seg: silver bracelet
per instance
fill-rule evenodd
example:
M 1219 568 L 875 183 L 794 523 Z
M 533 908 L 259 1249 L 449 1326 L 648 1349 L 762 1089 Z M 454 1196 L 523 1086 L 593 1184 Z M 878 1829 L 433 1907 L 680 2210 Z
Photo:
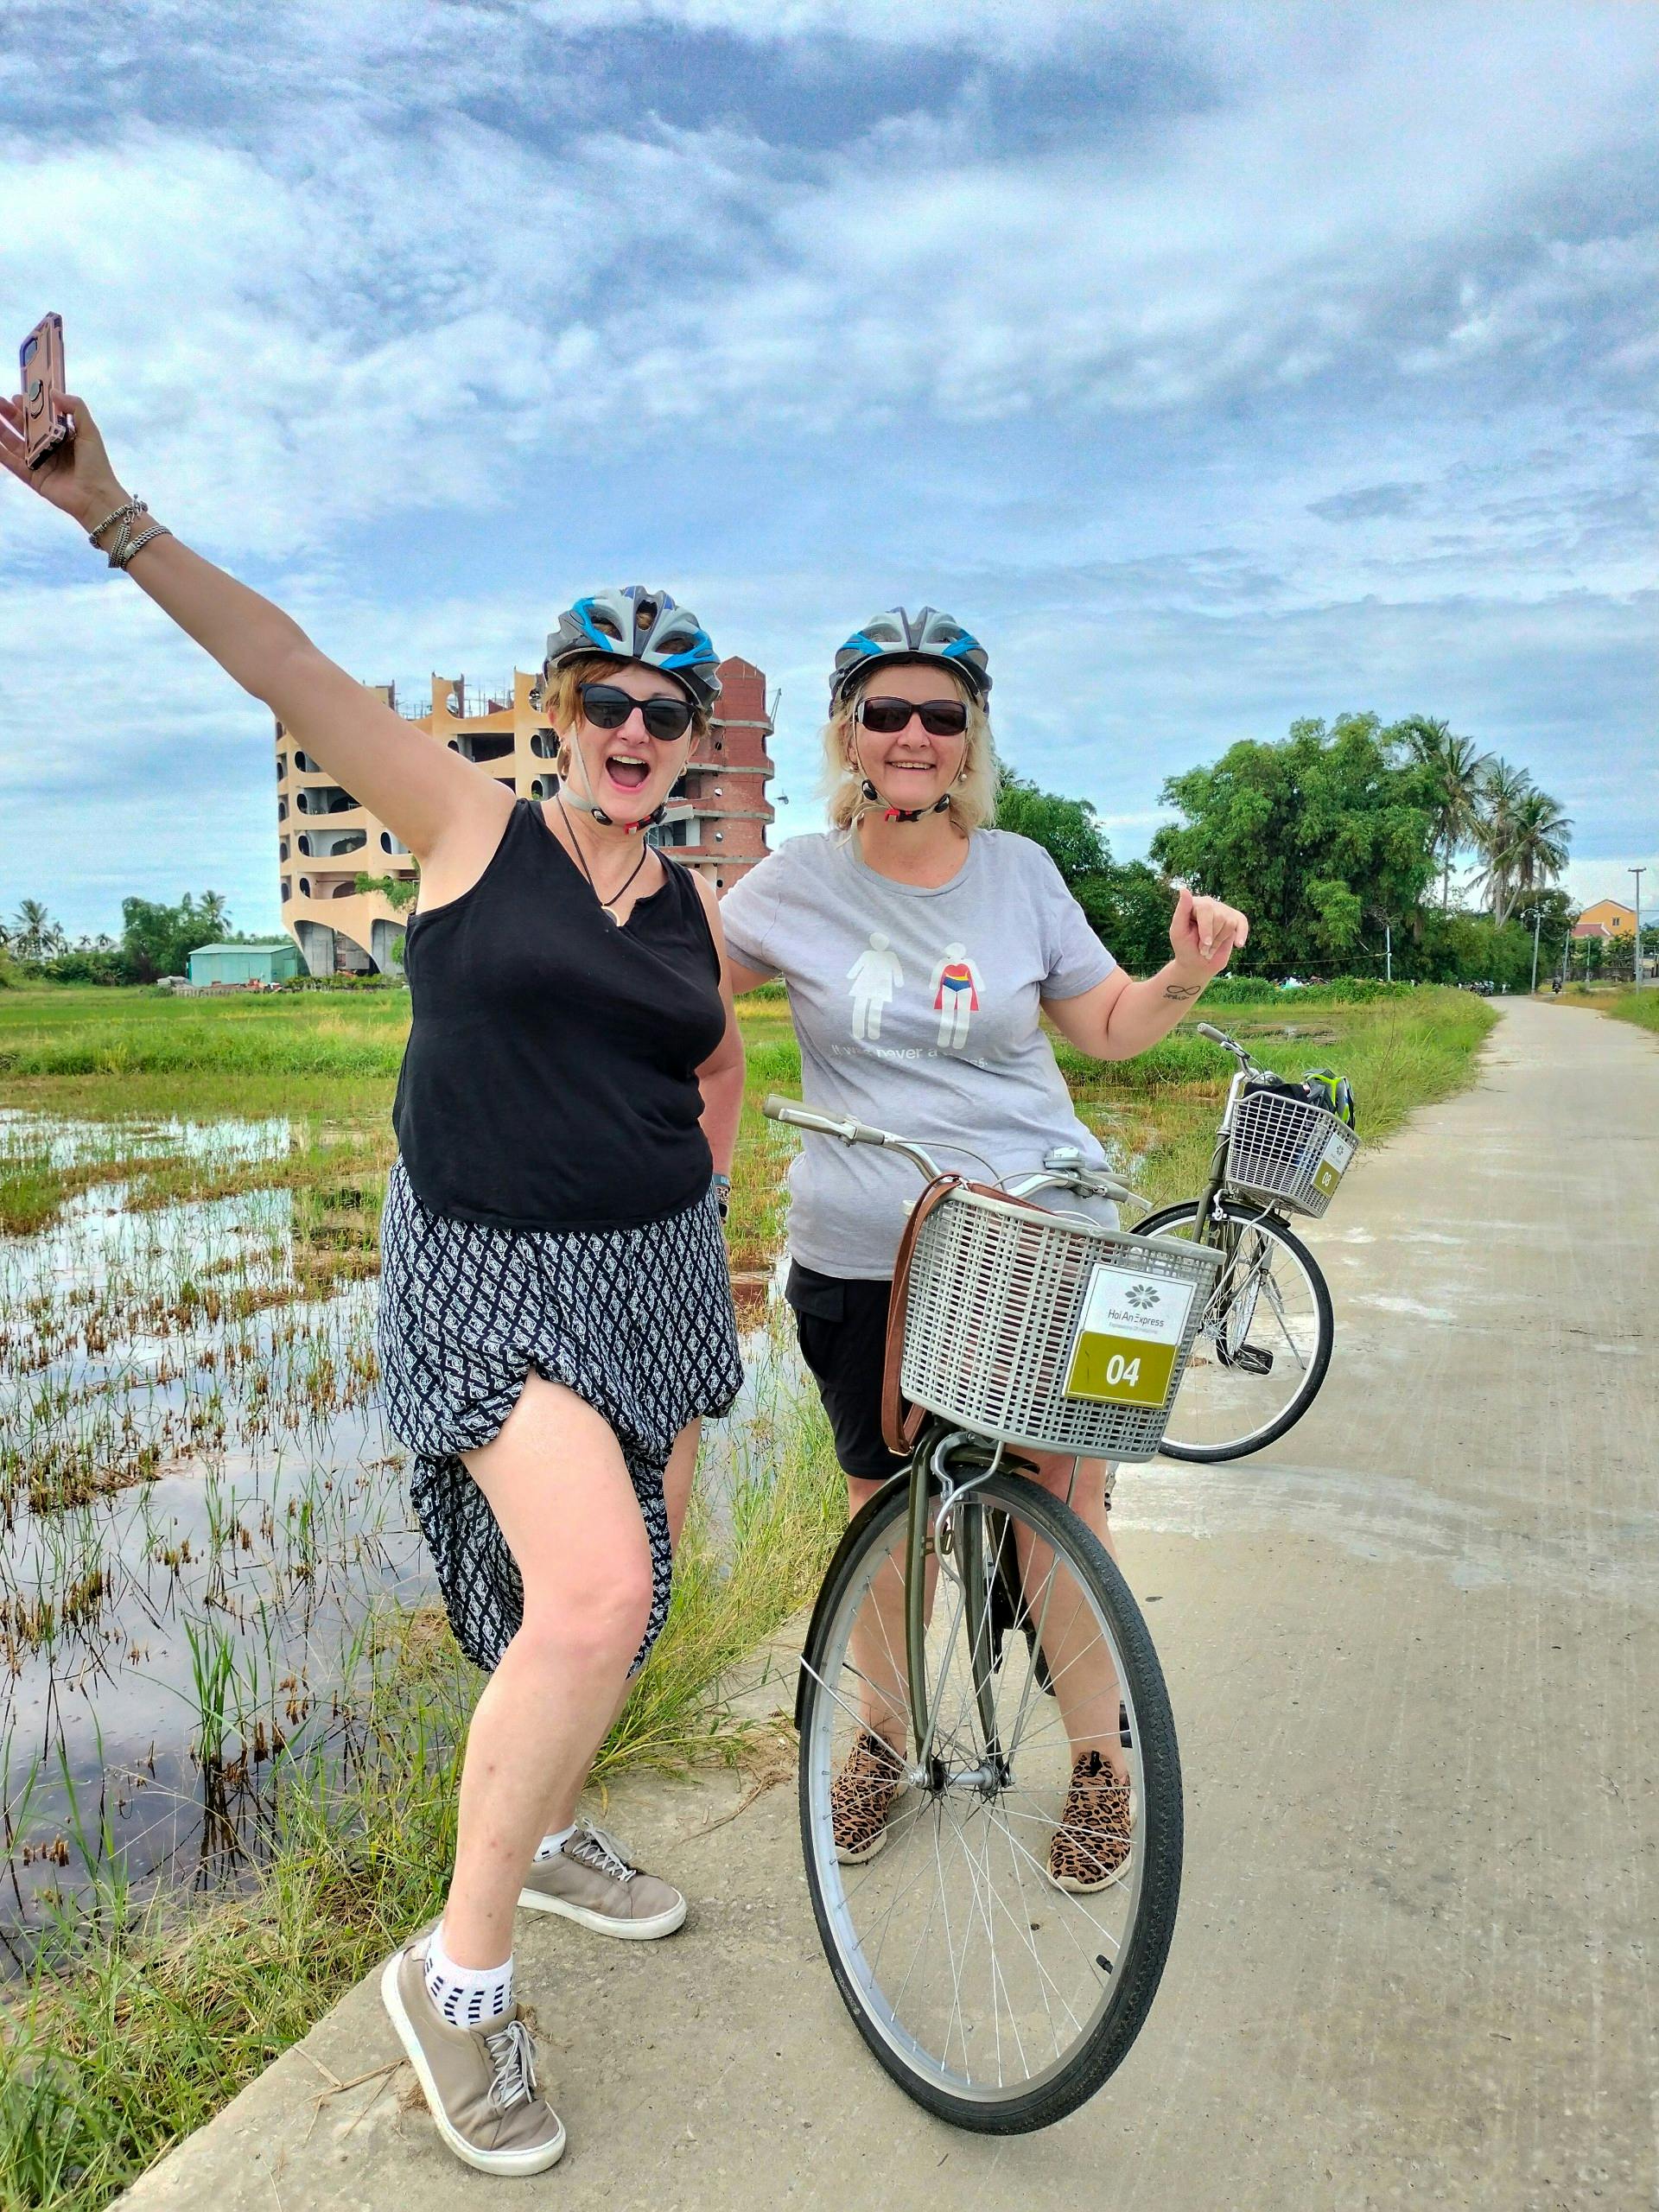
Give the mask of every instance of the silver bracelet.
M 162 524 L 155 524 L 135 537 L 133 534 L 134 523 L 138 516 L 149 514 L 148 503 L 137 499 L 118 512 L 119 530 L 108 554 L 108 564 L 112 569 L 124 569 L 137 550 L 158 535 L 169 534 Z M 111 516 L 99 529 L 105 528 L 117 520 L 118 516 Z
M 148 512 L 146 503 L 141 500 L 129 500 L 105 517 L 100 523 L 89 531 L 89 542 L 97 548 L 99 537 L 115 522 L 127 520 L 140 512 Z
M 137 551 L 155 538 L 173 534 L 167 526 L 157 524 L 153 525 L 130 543 L 124 543 L 124 552 L 119 545 L 111 557 L 111 566 L 126 569 Z

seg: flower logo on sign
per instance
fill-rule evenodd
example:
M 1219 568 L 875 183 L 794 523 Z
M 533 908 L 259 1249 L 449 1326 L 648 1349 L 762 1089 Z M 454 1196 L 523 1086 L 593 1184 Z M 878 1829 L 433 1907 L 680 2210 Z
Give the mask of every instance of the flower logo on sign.
M 1141 1311 L 1146 1311 L 1156 1306 L 1160 1302 L 1158 1291 L 1147 1285 L 1135 1285 L 1127 1294 L 1127 1302 L 1132 1306 Z

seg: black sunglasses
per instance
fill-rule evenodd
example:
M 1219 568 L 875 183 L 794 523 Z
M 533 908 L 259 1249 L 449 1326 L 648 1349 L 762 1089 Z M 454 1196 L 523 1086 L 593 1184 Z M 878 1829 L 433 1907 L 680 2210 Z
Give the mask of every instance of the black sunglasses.
M 641 701 L 616 686 L 595 681 L 578 687 L 585 718 L 595 728 L 611 731 L 621 728 L 638 707 L 645 731 L 655 740 L 666 743 L 683 738 L 691 723 L 696 709 L 689 700 L 661 696 Z
M 895 697 L 880 696 L 861 699 L 856 710 L 856 719 L 873 734 L 894 734 L 906 728 L 913 716 L 919 716 L 925 731 L 936 736 L 961 735 L 967 728 L 967 705 L 961 700 L 943 699 L 918 703 Z

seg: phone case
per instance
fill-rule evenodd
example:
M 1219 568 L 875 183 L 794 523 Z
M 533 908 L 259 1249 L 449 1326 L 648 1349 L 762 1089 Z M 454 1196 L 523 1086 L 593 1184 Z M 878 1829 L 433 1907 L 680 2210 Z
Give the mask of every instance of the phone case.
M 20 378 L 25 420 L 25 461 L 29 468 L 36 468 L 73 436 L 70 417 L 53 401 L 51 394 L 67 388 L 61 316 L 48 313 L 20 347 Z

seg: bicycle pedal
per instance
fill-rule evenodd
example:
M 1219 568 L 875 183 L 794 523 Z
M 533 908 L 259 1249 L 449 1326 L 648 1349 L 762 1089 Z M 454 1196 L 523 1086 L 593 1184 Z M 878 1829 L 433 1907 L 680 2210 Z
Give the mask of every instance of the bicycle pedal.
M 1274 1363 L 1274 1353 L 1268 1349 L 1247 1344 L 1239 1348 L 1232 1356 L 1231 1363 L 1242 1371 L 1256 1376 L 1264 1376 L 1271 1372 Z

